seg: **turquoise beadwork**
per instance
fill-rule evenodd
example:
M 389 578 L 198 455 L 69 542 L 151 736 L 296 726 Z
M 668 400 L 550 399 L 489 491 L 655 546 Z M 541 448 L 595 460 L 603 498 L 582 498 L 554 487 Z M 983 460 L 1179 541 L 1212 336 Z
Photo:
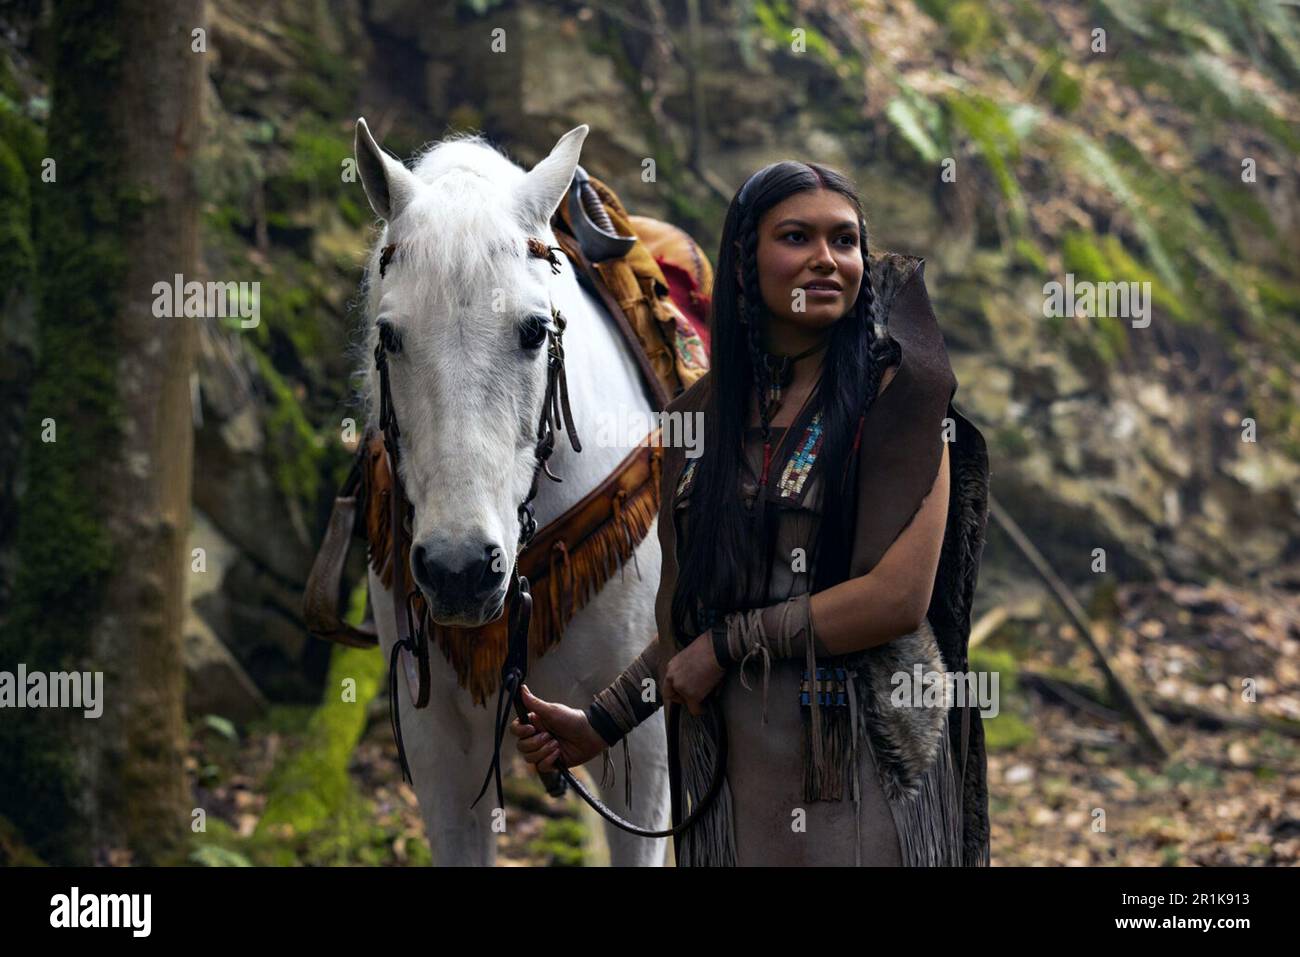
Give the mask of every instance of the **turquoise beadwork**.
M 808 423 L 794 452 L 787 461 L 775 489 L 777 497 L 783 501 L 796 501 L 801 494 L 822 447 L 823 437 L 822 415 L 819 410 Z M 678 480 L 675 497 L 679 498 L 689 493 L 694 483 L 698 459 L 691 459 L 686 464 Z
M 820 451 L 823 437 L 822 416 L 819 410 L 807 426 L 796 450 L 787 462 L 778 482 L 777 489 L 779 497 L 784 500 L 793 500 L 799 497 Z
M 690 459 L 682 472 L 678 482 L 675 497 L 679 498 L 688 491 L 692 485 L 697 464 L 699 459 Z

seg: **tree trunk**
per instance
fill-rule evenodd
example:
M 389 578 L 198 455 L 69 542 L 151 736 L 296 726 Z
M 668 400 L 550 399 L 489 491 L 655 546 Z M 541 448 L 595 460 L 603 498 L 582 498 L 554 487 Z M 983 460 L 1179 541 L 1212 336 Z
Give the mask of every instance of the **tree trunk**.
M 195 319 L 154 317 L 152 286 L 177 274 L 198 280 L 198 199 L 194 172 L 202 126 L 202 95 L 207 53 L 192 52 L 191 31 L 204 26 L 203 0 L 122 0 L 125 58 L 118 107 L 123 140 L 126 190 L 149 194 L 149 202 L 122 238 L 129 253 L 119 320 L 118 394 L 126 421 L 132 424 L 119 456 L 108 470 L 108 532 L 127 559 L 113 570 L 103 614 L 91 637 L 94 656 L 115 673 L 117 693 L 107 699 L 102 732 L 91 741 L 92 768 L 98 785 L 92 842 L 96 848 L 125 847 L 150 862 L 178 851 L 190 821 L 184 769 L 182 631 L 189 559 L 185 548 L 189 524 L 193 442 L 190 380 L 197 341 Z
M 28 669 L 103 671 L 102 716 L 92 719 L 73 709 L 30 714 L 6 731 L 0 770 L 12 773 L 0 792 L 0 812 L 17 823 L 33 846 L 54 863 L 170 863 L 182 852 L 191 813 L 184 773 L 182 637 L 193 439 L 189 377 L 201 318 L 154 316 L 154 283 L 198 279 L 198 202 L 194 175 L 207 54 L 192 51 L 191 31 L 204 26 L 204 0 L 55 0 L 51 33 L 53 91 L 47 153 L 55 163 L 56 181 L 41 186 L 38 209 L 39 355 L 27 436 L 26 486 L 17 539 L 20 563 L 13 610 L 4 639 L 5 662 L 24 661 Z M 40 434 L 47 420 L 54 421 L 54 442 Z

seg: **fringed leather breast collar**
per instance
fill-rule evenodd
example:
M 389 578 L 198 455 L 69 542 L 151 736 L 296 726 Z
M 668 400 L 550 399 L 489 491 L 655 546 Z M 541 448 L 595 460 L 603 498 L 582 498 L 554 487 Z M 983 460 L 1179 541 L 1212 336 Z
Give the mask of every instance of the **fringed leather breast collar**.
M 568 623 L 632 555 L 647 533 L 658 511 L 662 451 L 656 430 L 643 445 L 633 450 L 612 474 L 566 512 L 540 530 L 518 556 L 519 570 L 533 585 L 534 614 L 529 631 L 529 652 L 540 656 L 559 642 Z M 460 686 L 470 692 L 476 704 L 485 705 L 488 697 L 497 690 L 500 669 L 506 655 L 508 634 L 504 617 L 477 628 L 442 626 L 427 620 L 424 600 L 411 580 L 409 560 L 410 539 L 403 529 L 394 548 L 390 515 L 394 488 L 381 430 L 368 434 L 364 447 L 364 528 L 369 547 L 369 563 L 384 585 L 400 595 L 413 593 L 413 618 L 427 622 L 427 632 L 456 671 Z M 399 582 L 394 586 L 394 570 L 400 570 Z

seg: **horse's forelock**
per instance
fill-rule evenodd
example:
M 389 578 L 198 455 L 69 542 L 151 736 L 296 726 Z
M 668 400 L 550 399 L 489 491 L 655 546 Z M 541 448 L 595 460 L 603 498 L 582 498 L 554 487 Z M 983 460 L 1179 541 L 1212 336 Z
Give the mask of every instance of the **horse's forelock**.
M 516 219 L 512 195 L 526 173 L 477 134 L 458 134 L 430 147 L 418 157 L 413 171 L 424 186 L 394 224 L 379 231 L 369 257 L 363 301 L 366 305 L 361 357 L 362 394 L 369 419 L 374 423 L 378 409 L 378 382 L 373 369 L 373 354 L 377 339 L 373 312 L 382 284 L 394 279 L 415 285 L 410 290 L 416 302 L 483 294 L 496 285 L 507 258 L 527 262 L 527 235 Z M 379 250 L 394 242 L 397 246 L 383 278 L 378 275 Z

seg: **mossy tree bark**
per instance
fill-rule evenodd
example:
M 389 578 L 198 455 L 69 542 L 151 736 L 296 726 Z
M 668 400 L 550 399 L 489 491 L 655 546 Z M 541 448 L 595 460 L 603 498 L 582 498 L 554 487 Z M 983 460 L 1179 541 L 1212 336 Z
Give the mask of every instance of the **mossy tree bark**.
M 183 671 L 181 654 L 193 440 L 190 383 L 199 320 L 154 316 L 152 285 L 175 277 L 198 278 L 198 206 L 193 164 L 200 135 L 206 53 L 192 51 L 192 31 L 204 25 L 204 0 L 55 0 L 50 34 L 52 95 L 47 154 L 57 164 L 54 182 L 36 182 L 39 358 L 29 411 L 25 460 L 26 486 L 17 536 L 19 563 L 13 608 L 2 637 L 5 668 L 103 670 L 103 714 L 94 720 L 77 711 L 31 710 L 0 730 L 0 813 L 14 821 L 34 849 L 49 861 L 108 863 L 127 850 L 136 863 L 170 863 L 183 848 L 191 813 L 184 776 Z

